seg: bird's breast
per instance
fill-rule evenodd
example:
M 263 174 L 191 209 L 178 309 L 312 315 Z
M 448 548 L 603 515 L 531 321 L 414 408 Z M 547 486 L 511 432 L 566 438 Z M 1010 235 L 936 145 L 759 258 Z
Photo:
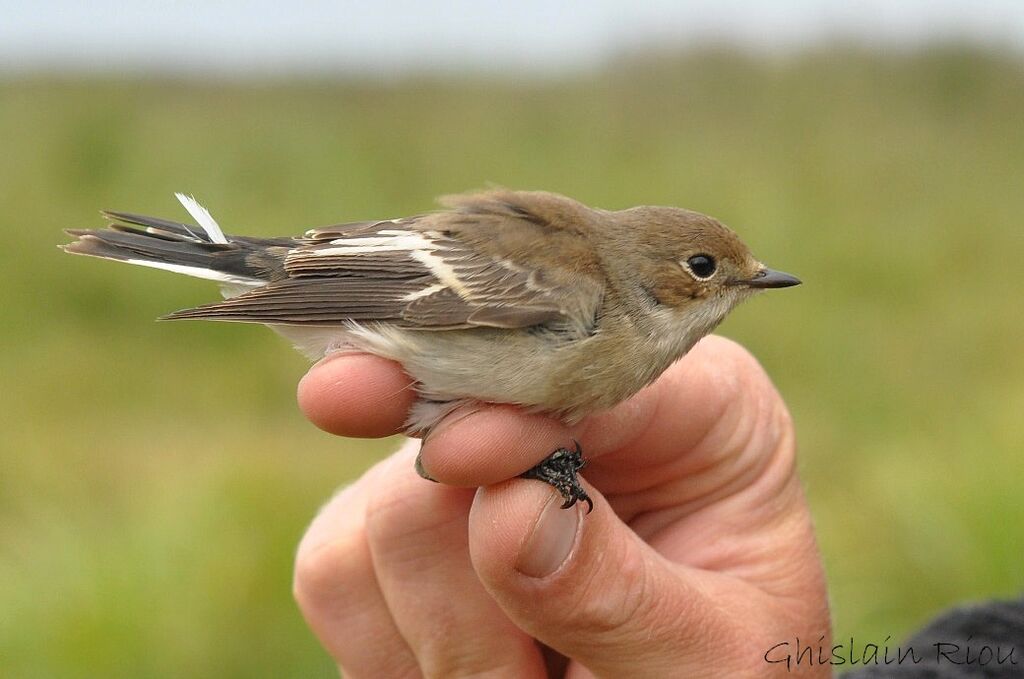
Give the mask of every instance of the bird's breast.
M 699 339 L 666 318 L 644 328 L 622 319 L 610 324 L 606 318 L 593 334 L 569 337 L 556 333 L 486 328 L 440 331 L 407 330 L 384 324 L 351 324 L 344 328 L 320 329 L 278 328 L 312 355 L 345 349 L 363 351 L 397 361 L 416 382 L 422 397 L 439 402 L 466 400 L 515 404 L 531 409 L 558 414 L 571 421 L 618 404 L 650 383 Z

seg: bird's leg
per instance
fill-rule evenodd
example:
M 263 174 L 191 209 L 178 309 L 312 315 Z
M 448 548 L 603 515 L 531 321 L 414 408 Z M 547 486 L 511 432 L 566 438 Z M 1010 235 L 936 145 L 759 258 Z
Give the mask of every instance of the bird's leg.
M 593 508 L 593 502 L 579 482 L 577 472 L 586 465 L 579 442 L 574 440 L 574 449 L 559 448 L 537 465 L 520 475 L 523 478 L 540 480 L 552 486 L 559 491 L 564 500 L 561 508 L 566 509 L 571 507 L 579 501 L 587 502 L 588 506 L 588 514 Z

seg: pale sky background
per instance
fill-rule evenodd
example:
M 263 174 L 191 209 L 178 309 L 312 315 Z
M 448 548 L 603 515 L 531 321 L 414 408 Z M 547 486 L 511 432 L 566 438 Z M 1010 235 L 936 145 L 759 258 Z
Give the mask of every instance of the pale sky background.
M 914 45 L 935 38 L 962 38 L 1024 52 L 1024 0 L 724 0 L 701 2 L 674 0 L 506 0 L 369 1 L 207 0 L 0 0 L 0 72 L 65 71 L 114 71 L 257 76 L 269 73 L 312 72 L 400 73 L 408 70 L 467 69 L 484 71 L 510 69 L 551 72 L 595 66 L 620 51 L 650 45 L 678 48 L 727 41 L 755 49 L 784 50 L 846 38 L 891 50 Z

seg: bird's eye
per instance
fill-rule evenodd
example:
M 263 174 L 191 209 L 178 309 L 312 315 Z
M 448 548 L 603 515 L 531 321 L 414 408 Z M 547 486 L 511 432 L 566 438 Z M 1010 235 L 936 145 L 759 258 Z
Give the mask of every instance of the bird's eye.
M 708 279 L 715 273 L 717 265 L 715 259 L 709 255 L 703 254 L 699 254 L 688 258 L 686 262 L 688 267 L 695 277 L 702 279 Z

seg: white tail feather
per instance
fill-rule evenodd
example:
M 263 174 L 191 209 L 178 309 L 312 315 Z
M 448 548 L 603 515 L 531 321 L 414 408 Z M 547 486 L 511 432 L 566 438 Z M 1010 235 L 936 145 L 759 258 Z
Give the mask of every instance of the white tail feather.
M 226 244 L 228 241 L 223 232 L 208 210 L 198 203 L 194 197 L 186 195 L 182 193 L 175 193 L 176 197 L 182 205 L 205 232 L 213 243 Z

